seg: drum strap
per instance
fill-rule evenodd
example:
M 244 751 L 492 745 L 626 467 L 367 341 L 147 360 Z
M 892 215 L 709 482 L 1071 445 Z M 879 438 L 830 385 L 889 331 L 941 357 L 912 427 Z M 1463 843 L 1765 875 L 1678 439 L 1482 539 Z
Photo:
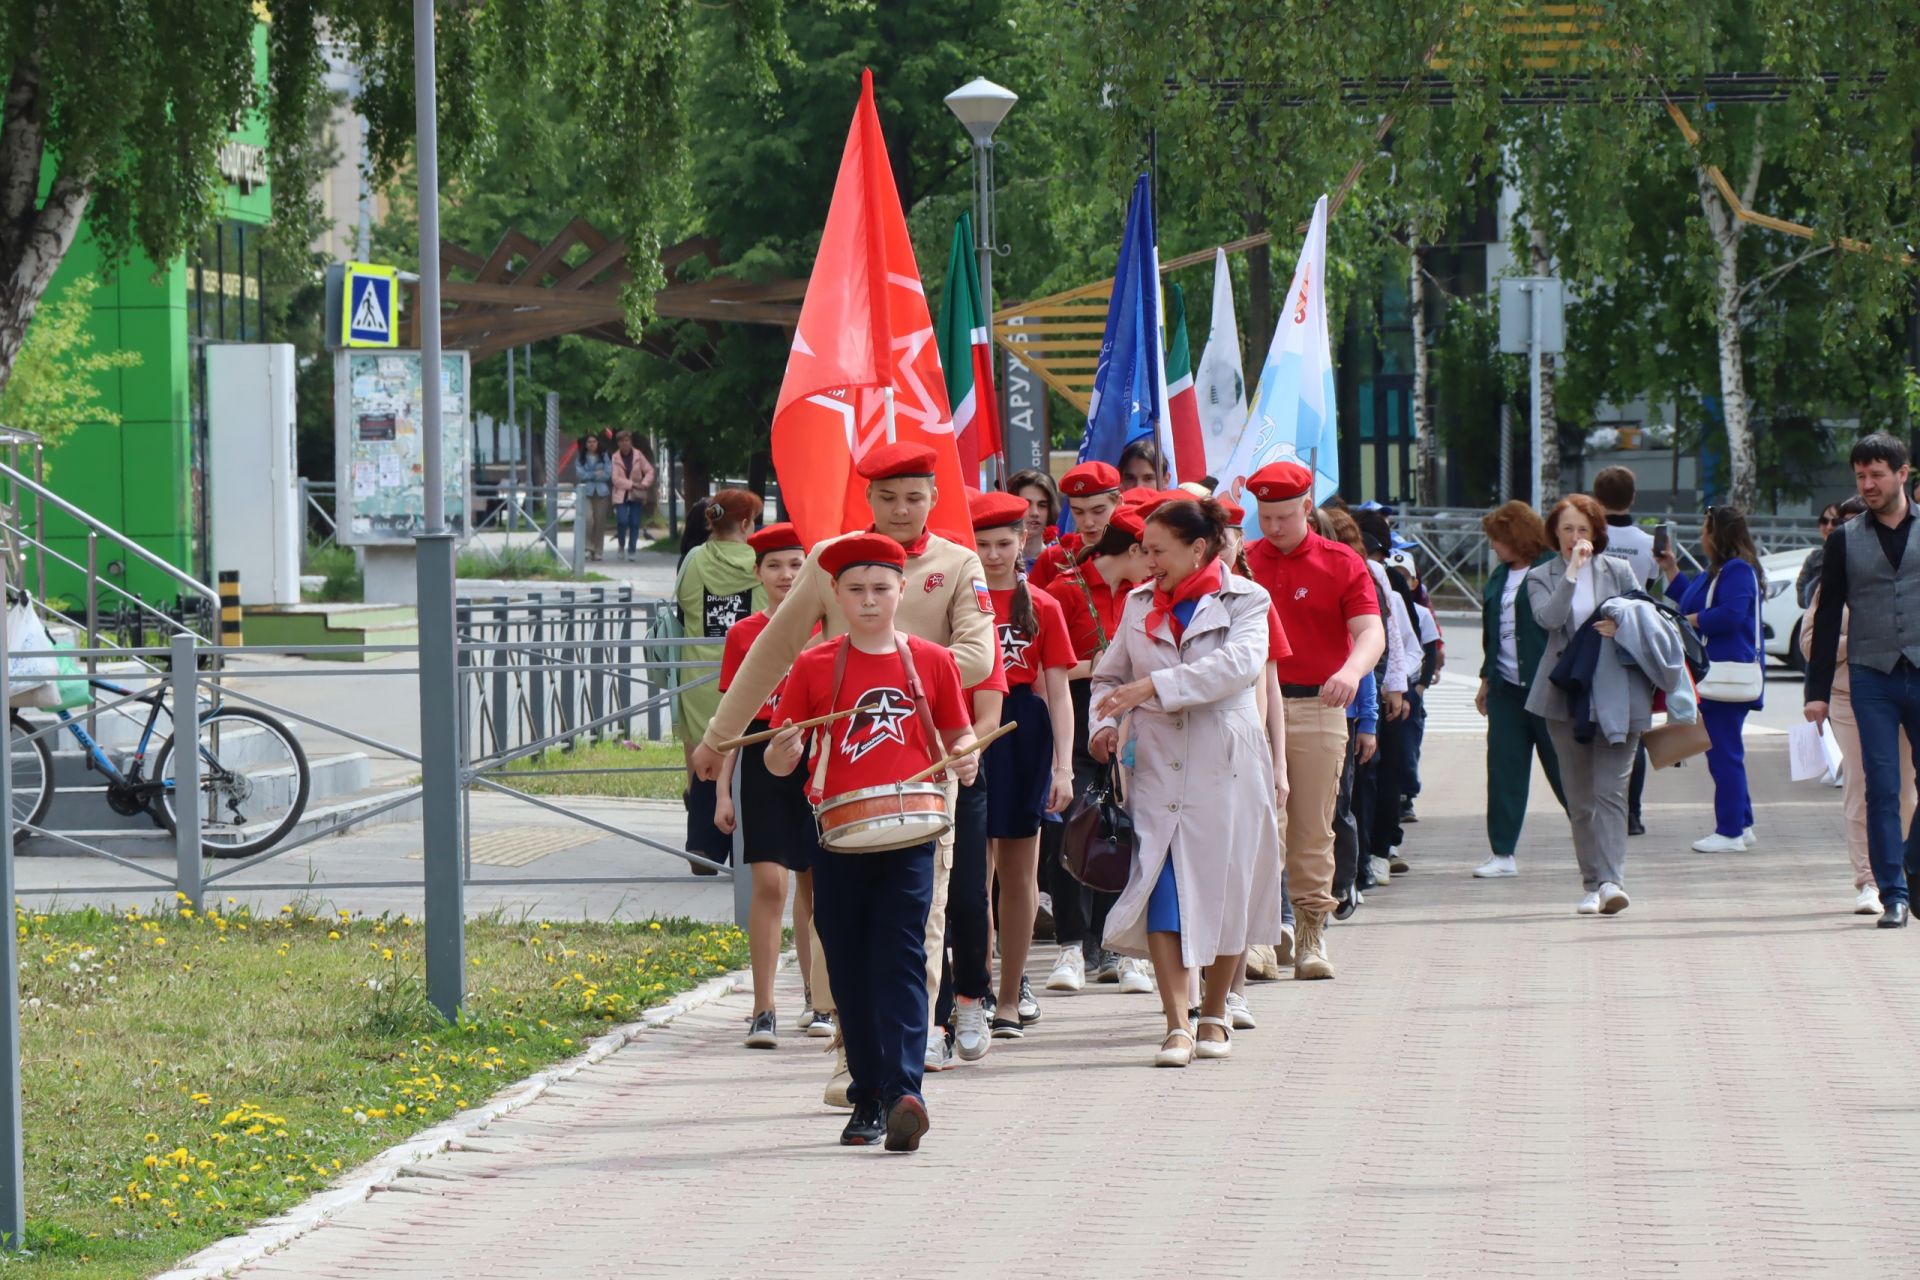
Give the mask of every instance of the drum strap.
M 930 756 L 929 765 L 942 758 L 942 739 L 933 720 L 929 702 L 913 661 L 907 635 L 896 630 L 895 636 L 897 649 L 910 695 L 914 700 L 917 715 Z M 848 661 L 852 642 L 850 636 L 842 635 L 835 657 L 829 709 L 836 709 Z M 827 736 L 826 749 L 822 751 L 813 782 L 816 795 L 823 794 L 826 761 L 831 749 L 832 725 L 822 730 Z

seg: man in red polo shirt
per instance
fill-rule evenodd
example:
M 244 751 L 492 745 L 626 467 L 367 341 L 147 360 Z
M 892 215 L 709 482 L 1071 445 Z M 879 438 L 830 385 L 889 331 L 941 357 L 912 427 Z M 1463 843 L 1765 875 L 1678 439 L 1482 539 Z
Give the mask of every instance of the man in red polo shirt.
M 1292 651 L 1276 662 L 1285 715 L 1288 798 L 1279 815 L 1289 890 L 1297 917 L 1295 979 L 1331 978 L 1335 974 L 1326 954 L 1323 925 L 1335 906 L 1333 821 L 1348 732 L 1345 712 L 1363 679 L 1384 653 L 1385 637 L 1371 576 L 1362 559 L 1347 546 L 1321 537 L 1309 527 L 1314 475 L 1298 463 L 1278 462 L 1263 468 L 1248 480 L 1247 489 L 1257 500 L 1262 538 L 1245 546 L 1247 561 L 1254 580 L 1268 590 L 1281 617 Z
M 1097 542 L 1121 501 L 1121 479 L 1117 469 L 1104 462 L 1095 461 L 1080 464 L 1068 471 L 1060 480 L 1060 488 L 1068 503 L 1077 531 L 1064 534 L 1057 543 L 1043 550 L 1029 570 L 1028 581 L 1031 588 L 1043 589 L 1065 570 L 1073 554 L 1083 547 Z

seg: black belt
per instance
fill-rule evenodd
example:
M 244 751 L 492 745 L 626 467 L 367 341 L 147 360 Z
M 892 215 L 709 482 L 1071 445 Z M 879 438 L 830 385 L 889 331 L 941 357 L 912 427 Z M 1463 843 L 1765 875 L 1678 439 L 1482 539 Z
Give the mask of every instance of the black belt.
M 1318 698 L 1322 691 L 1322 686 L 1318 684 L 1311 685 L 1281 684 L 1281 691 L 1283 698 L 1292 699 Z

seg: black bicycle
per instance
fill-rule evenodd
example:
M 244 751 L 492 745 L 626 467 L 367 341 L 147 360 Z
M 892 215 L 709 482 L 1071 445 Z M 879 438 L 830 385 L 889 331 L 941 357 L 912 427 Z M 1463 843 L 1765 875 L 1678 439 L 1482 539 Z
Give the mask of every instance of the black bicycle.
M 240 859 L 274 847 L 299 821 L 309 797 L 311 781 L 308 762 L 297 739 L 283 723 L 257 710 L 223 705 L 203 712 L 197 726 L 202 851 L 207 857 Z M 177 830 L 175 770 L 178 732 L 166 738 L 154 758 L 151 776 L 146 773 L 147 753 L 166 702 L 164 684 L 141 693 L 95 678 L 93 688 L 149 706 L 146 722 L 135 751 L 120 765 L 85 730 L 83 720 L 64 710 L 54 713 L 85 750 L 88 769 L 104 775 L 106 803 L 117 813 L 129 816 L 145 813 L 169 833 Z M 11 713 L 12 811 L 15 824 L 40 825 L 53 799 L 54 775 L 50 734 L 30 738 L 34 729 L 16 709 Z

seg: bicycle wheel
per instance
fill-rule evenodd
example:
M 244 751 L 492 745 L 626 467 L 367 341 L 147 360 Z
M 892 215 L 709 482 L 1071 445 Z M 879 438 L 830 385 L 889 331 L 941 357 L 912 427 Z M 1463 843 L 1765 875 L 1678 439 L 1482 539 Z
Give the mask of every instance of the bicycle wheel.
M 201 840 L 206 857 L 243 858 L 272 847 L 298 822 L 309 796 L 310 776 L 307 760 L 297 738 L 280 722 L 258 711 L 230 706 L 207 714 L 199 722 Z M 167 740 L 156 757 L 152 780 L 165 788 L 157 796 L 156 815 L 170 832 L 177 828 L 175 777 L 177 735 Z
M 11 779 L 12 817 L 17 830 L 21 823 L 40 825 L 50 805 L 53 793 L 53 767 L 50 747 L 45 737 L 25 740 L 34 728 L 15 711 L 10 717 Z

